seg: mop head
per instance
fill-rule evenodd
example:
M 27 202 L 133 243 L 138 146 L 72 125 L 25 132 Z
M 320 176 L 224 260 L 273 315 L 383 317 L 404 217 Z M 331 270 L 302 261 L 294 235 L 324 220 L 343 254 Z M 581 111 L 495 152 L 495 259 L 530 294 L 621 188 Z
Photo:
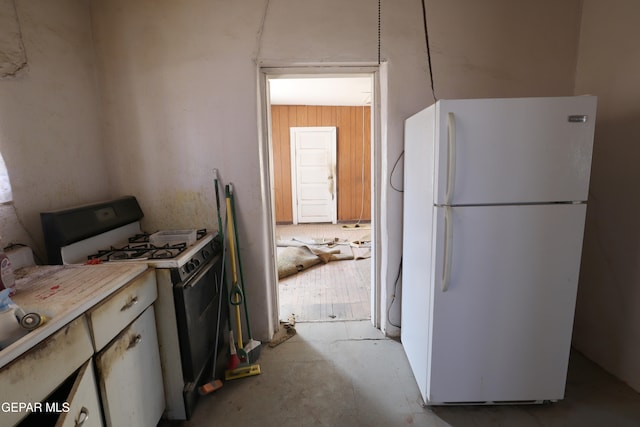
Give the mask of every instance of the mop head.
M 244 366 L 231 370 L 225 370 L 225 380 L 231 380 L 238 379 L 261 374 L 261 370 L 259 365 L 247 365 L 249 366 Z

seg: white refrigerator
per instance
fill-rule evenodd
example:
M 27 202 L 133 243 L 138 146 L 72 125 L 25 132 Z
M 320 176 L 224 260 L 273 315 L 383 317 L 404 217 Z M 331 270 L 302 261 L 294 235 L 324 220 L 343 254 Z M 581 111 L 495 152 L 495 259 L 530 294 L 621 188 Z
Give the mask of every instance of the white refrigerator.
M 560 400 L 564 396 L 579 273 L 591 163 L 597 98 L 590 96 L 571 97 L 453 100 L 441 100 L 405 121 L 404 201 L 401 340 L 424 402 L 429 405 L 464 404 L 537 403 Z

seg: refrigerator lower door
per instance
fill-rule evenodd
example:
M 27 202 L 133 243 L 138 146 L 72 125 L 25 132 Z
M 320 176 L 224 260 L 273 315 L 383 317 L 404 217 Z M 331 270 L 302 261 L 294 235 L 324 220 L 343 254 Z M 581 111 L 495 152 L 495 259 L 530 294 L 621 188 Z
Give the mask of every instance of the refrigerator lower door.
M 586 204 L 554 204 L 550 205 L 530 205 L 434 208 L 436 237 L 431 324 L 421 326 L 431 329 L 425 402 L 432 404 L 461 403 L 498 403 L 502 402 L 556 400 L 562 399 L 564 395 L 578 280 Z M 448 284 L 442 281 L 447 264 L 450 268 Z M 403 318 L 403 328 L 416 325 L 406 325 Z

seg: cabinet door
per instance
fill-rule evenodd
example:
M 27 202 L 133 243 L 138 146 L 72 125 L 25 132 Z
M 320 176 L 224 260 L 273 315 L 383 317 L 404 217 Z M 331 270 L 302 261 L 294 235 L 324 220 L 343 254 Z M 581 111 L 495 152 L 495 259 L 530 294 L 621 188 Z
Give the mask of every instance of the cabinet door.
M 85 318 L 81 316 L 46 339 L 0 370 L 0 402 L 41 402 L 91 357 L 93 353 L 90 334 Z M 0 412 L 0 425 L 13 425 L 26 416 L 27 412 L 8 412 Z
M 95 378 L 93 366 L 93 360 L 91 359 L 81 368 L 74 383 L 67 401 L 69 408 L 68 412 L 63 412 L 57 422 L 55 427 L 102 427 L 103 425 L 98 393 Z
M 107 347 L 95 357 L 106 424 L 110 426 L 156 426 L 164 410 L 165 404 L 161 369 L 153 306 L 150 306 Z

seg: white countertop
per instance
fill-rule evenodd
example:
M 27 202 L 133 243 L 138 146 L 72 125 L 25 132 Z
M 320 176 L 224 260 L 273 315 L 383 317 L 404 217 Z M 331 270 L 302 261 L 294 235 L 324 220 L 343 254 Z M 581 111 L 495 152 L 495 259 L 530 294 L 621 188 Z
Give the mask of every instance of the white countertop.
M 108 263 L 97 265 L 75 265 L 35 266 L 25 267 L 15 271 L 17 293 L 11 299 L 26 312 L 36 312 L 48 318 L 44 324 L 4 349 L 0 351 L 0 369 L 7 364 L 54 333 L 123 286 L 148 268 L 145 263 Z

